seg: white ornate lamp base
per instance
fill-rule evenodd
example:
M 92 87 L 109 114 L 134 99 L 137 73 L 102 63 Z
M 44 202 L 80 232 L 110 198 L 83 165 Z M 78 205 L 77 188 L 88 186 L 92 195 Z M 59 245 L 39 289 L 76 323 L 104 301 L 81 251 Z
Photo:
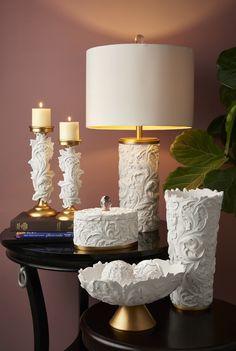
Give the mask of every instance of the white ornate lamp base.
M 159 220 L 158 213 L 159 189 L 158 163 L 159 161 L 159 142 L 153 143 L 141 143 L 127 144 L 120 141 L 119 146 L 119 193 L 120 207 L 135 209 L 138 213 L 138 226 L 139 232 L 143 232 L 154 231 L 158 229 Z

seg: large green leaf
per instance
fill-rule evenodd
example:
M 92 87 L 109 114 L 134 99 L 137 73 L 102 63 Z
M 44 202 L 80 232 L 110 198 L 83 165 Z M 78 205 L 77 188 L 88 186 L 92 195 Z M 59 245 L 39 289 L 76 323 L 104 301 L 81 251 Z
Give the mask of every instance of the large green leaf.
M 221 84 L 233 89 L 236 89 L 236 47 L 233 47 L 222 52 L 219 56 L 217 62 L 217 77 Z
M 185 188 L 188 189 L 192 189 L 201 187 L 203 183 L 207 171 L 208 170 L 203 167 L 180 167 L 170 173 L 166 180 L 166 181 L 163 186 L 163 190 L 170 189 L 177 189 L 175 188 L 181 189 L 181 190 Z
M 231 167 L 226 169 L 220 170 L 215 170 L 209 173 L 206 177 L 204 181 L 204 187 L 206 187 L 215 190 L 215 189 L 219 191 L 224 191 L 224 196 L 222 209 L 226 212 L 233 213 L 236 215 L 236 167 Z
M 195 166 L 203 168 L 209 168 L 210 170 L 219 168 L 223 164 L 225 163 L 226 159 L 224 151 L 215 144 L 213 139 L 206 131 L 198 130 L 188 130 L 177 136 L 170 148 L 171 153 L 174 158 L 179 162 L 186 166 L 193 167 Z
M 208 134 L 209 134 L 214 137 L 219 138 L 220 138 L 222 144 L 225 145 L 226 141 L 226 137 L 225 124 L 226 117 L 225 115 L 221 115 L 212 120 L 207 129 Z
M 226 108 L 227 110 L 230 107 L 234 100 L 235 101 L 236 99 L 236 89 L 233 89 L 228 87 L 224 85 L 221 85 L 219 91 L 220 99 L 222 103 Z
M 228 159 L 224 156 L 224 151 L 215 144 L 212 138 L 207 132 L 199 130 L 192 130 L 190 131 L 186 131 L 178 136 L 176 138 L 174 142 L 171 146 L 171 152 L 173 157 L 179 162 L 186 166 L 178 168 L 169 175 L 164 185 L 164 189 L 170 189 L 177 188 L 181 189 L 185 188 L 189 189 L 194 188 L 201 187 L 207 174 L 213 170 L 220 168 Z

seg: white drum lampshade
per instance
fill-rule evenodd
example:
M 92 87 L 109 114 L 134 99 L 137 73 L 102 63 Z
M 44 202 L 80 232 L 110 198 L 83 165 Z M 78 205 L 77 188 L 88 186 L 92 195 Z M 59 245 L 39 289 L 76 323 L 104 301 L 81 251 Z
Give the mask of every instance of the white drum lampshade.
M 134 208 L 138 211 L 140 231 L 152 231 L 158 229 L 158 205 L 159 191 L 158 166 L 159 140 L 155 138 L 143 138 L 142 130 L 184 129 L 192 127 L 193 112 L 194 72 L 192 48 L 159 44 L 137 44 L 123 44 L 95 47 L 87 50 L 86 73 L 86 128 L 120 130 L 137 130 L 137 138 L 120 138 L 119 153 L 119 188 L 120 206 L 130 208 Z

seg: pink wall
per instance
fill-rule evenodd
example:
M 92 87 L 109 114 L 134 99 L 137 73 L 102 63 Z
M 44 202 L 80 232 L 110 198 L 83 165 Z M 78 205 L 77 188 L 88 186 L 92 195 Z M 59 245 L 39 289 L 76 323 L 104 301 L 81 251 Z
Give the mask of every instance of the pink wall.
M 82 167 L 85 172 L 81 194 L 82 208 L 96 206 L 102 194 L 106 193 L 111 195 L 114 205 L 118 205 L 117 168 L 117 139 L 128 134 L 127 132 L 90 131 L 85 129 L 85 50 L 96 45 L 131 42 L 138 32 L 144 33 L 147 42 L 176 44 L 189 46 L 194 49 L 196 73 L 195 116 L 195 127 L 205 128 L 211 120 L 223 111 L 218 98 L 218 88 L 215 76 L 215 60 L 222 50 L 236 45 L 235 38 L 235 26 L 236 16 L 234 0 L 201 0 L 197 1 L 181 0 L 176 1 L 140 0 L 135 1 L 71 0 L 0 0 L 0 49 L 1 149 L 1 170 L 0 177 L 2 205 L 0 209 L 1 230 L 9 225 L 9 220 L 21 211 L 32 207 L 32 187 L 28 162 L 30 155 L 29 139 L 31 135 L 28 128 L 31 121 L 31 109 L 40 99 L 52 108 L 53 120 L 55 131 L 52 135 L 55 145 L 55 155 L 52 166 L 56 173 L 55 180 L 55 189 L 52 200 L 55 208 L 60 210 L 61 204 L 58 198 L 59 190 L 56 184 L 61 176 L 57 162 L 58 148 L 58 122 L 64 120 L 66 116 L 71 115 L 80 121 L 83 142 L 80 147 L 82 154 Z M 33 341 L 30 311 L 25 290 L 19 289 L 16 282 L 18 267 L 5 257 L 5 249 L 0 247 L 0 279 L 1 283 L 0 302 L 0 350 L 32 350 Z M 77 334 L 77 280 L 74 274 L 55 273 L 42 271 L 41 275 L 49 316 L 49 324 L 52 328 L 51 341 L 51 351 L 63 350 Z M 217 257 L 217 268 L 215 290 L 216 296 L 236 304 L 236 285 L 234 281 L 234 269 L 236 262 L 234 250 L 236 243 L 235 216 L 222 214 Z M 177 132 L 162 132 L 154 134 L 161 138 L 160 174 L 162 182 L 176 164 L 169 156 L 169 147 Z M 163 196 L 160 201 L 161 217 L 165 217 Z

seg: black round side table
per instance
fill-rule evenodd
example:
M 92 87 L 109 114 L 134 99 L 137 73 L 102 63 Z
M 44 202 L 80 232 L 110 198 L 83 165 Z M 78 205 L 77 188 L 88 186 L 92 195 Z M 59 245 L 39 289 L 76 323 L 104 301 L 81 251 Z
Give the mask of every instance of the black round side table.
M 90 266 L 99 261 L 106 262 L 119 259 L 131 263 L 137 263 L 145 259 L 159 258 L 164 259 L 168 258 L 166 239 L 166 222 L 160 220 L 160 230 L 155 232 L 145 233 L 139 233 L 138 243 L 138 247 L 131 249 L 95 253 L 78 251 L 75 250 L 72 240 L 68 241 L 57 240 L 27 239 L 22 240 L 15 238 L 15 233 L 7 229 L 2 232 L 0 237 L 1 243 L 6 249 L 6 254 L 8 258 L 21 266 L 19 273 L 19 285 L 27 289 L 32 314 L 34 333 L 34 351 L 49 351 L 49 335 L 47 313 L 42 289 L 38 273 L 38 269 L 43 269 L 52 271 L 77 272 L 80 268 L 84 268 Z M 79 310 L 80 316 L 88 307 L 88 295 L 86 291 L 81 288 L 77 277 L 79 292 Z M 80 332 L 77 338 L 65 351 L 80 351 L 84 350 L 81 340 Z
M 81 320 L 81 325 L 83 342 L 88 351 L 116 351 L 120 350 L 125 351 L 236 351 L 236 306 L 220 300 L 214 300 L 212 305 L 208 310 L 194 312 L 177 310 L 172 305 L 168 297 L 147 306 L 157 323 L 156 327 L 152 330 L 140 332 L 127 332 L 116 330 L 109 326 L 109 321 L 118 306 L 112 306 L 101 302 L 91 307 L 83 313 Z

